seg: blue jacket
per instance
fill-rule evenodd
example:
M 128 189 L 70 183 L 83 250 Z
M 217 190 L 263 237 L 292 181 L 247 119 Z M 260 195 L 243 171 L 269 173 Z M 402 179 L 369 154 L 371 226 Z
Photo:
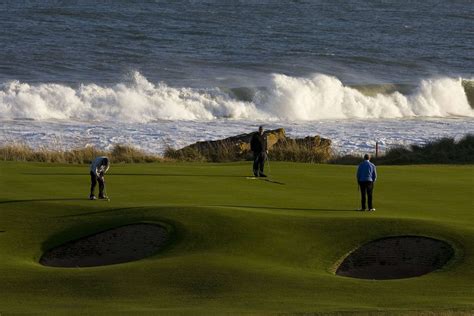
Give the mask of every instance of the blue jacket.
M 108 157 L 102 156 L 98 157 L 92 162 L 92 163 L 90 167 L 90 171 L 98 177 L 101 173 L 104 174 L 107 172 L 110 166 L 110 164 L 109 162 L 105 165 L 102 164 L 104 159 Z
M 377 177 L 376 168 L 374 164 L 367 160 L 365 160 L 358 166 L 357 174 L 357 178 L 358 182 L 365 181 L 375 182 Z

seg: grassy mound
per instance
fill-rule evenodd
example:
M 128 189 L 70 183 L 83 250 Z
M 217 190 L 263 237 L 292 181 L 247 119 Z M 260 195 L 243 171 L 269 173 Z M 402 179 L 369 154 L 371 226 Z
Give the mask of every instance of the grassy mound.
M 373 214 L 353 211 L 359 206 L 354 167 L 273 162 L 271 176 L 285 185 L 245 178 L 250 174 L 250 163 L 214 164 L 169 163 L 113 165 L 106 179 L 111 202 L 87 201 L 89 182 L 87 166 L 2 162 L 0 166 L 1 181 L 0 216 L 0 279 L 2 286 L 0 305 L 1 313 L 71 313 L 71 306 L 80 306 L 81 313 L 98 314 L 128 313 L 133 314 L 152 313 L 216 314 L 231 313 L 369 313 L 396 314 L 443 313 L 447 315 L 473 312 L 474 240 L 472 201 L 473 166 L 381 166 L 374 196 L 377 210 Z M 337 276 L 335 271 L 341 259 L 359 246 L 373 240 L 394 235 L 421 235 L 448 241 L 455 246 L 454 260 L 440 270 L 416 278 L 381 281 L 364 280 Z M 66 269 L 42 266 L 38 262 L 43 252 L 65 242 L 115 227 L 138 222 L 158 222 L 176 228 L 170 246 L 164 251 L 139 261 L 84 269 Z

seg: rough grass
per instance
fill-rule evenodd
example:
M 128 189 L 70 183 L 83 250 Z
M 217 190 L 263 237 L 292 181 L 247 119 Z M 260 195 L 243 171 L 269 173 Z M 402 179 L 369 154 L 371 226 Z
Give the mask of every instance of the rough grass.
M 474 310 L 474 239 L 472 203 L 474 166 L 380 166 L 375 192 L 375 213 L 354 212 L 358 202 L 354 167 L 274 162 L 269 176 L 285 185 L 245 178 L 251 174 L 251 163 L 210 164 L 205 163 L 127 164 L 112 165 L 106 178 L 110 202 L 86 200 L 89 187 L 88 166 L 35 163 L 0 162 L 0 278 L 0 312 L 6 315 L 18 313 L 73 314 L 207 314 L 313 314 L 331 313 L 335 315 L 468 315 Z M 456 248 L 455 260 L 442 270 L 416 278 L 386 281 L 358 280 L 334 275 L 335 267 L 347 253 L 370 240 L 392 235 L 422 235 L 448 241 Z M 174 242 L 163 252 L 141 261 L 95 268 L 65 269 L 40 266 L 38 260 L 44 251 L 69 240 L 113 227 L 136 222 L 164 223 L 175 228 Z
M 128 163 L 151 162 L 156 162 L 164 160 L 159 156 L 149 154 L 130 145 L 115 145 L 111 151 L 100 150 L 93 147 L 86 147 L 69 150 L 57 150 L 46 148 L 33 149 L 25 144 L 11 144 L 0 147 L 0 160 L 7 161 L 43 162 L 50 163 L 62 163 L 81 164 L 90 163 L 96 156 L 108 156 L 112 163 Z
M 442 138 L 428 143 L 424 145 L 412 145 L 407 147 L 399 146 L 390 149 L 383 155 L 377 158 L 373 157 L 372 161 L 377 164 L 382 165 L 426 164 L 474 164 L 474 135 L 468 134 L 460 140 L 456 142 L 453 138 Z M 343 155 L 331 159 L 330 162 L 334 164 L 355 164 L 360 163 L 362 156 L 352 155 Z
M 115 145 L 111 151 L 99 150 L 93 147 L 85 147 L 66 151 L 46 149 L 48 148 L 33 149 L 23 144 L 6 145 L 0 148 L 0 160 L 7 161 L 23 161 L 57 163 L 73 163 L 77 164 L 88 163 L 95 157 L 102 155 L 109 156 L 113 163 L 127 163 L 156 162 L 167 160 L 189 162 L 230 162 L 253 159 L 252 153 L 236 154 L 233 143 L 225 144 L 225 143 L 203 152 L 189 146 L 183 150 L 178 150 L 168 147 L 163 156 L 149 154 L 130 145 Z M 377 158 L 373 157 L 372 161 L 377 164 L 384 165 L 425 164 L 474 164 L 474 135 L 468 134 L 457 142 L 452 138 L 442 138 L 420 146 L 414 145 L 406 147 L 399 146 L 391 148 L 384 154 Z M 288 141 L 274 146 L 269 152 L 269 159 L 273 161 L 280 161 L 314 163 L 324 163 L 352 165 L 360 163 L 363 155 L 336 155 L 328 148 L 318 149 L 307 143 L 302 142 Z
M 190 147 L 186 147 L 182 149 L 178 150 L 169 147 L 165 150 L 164 157 L 170 159 L 179 161 L 192 162 L 229 162 L 243 160 L 250 157 L 245 155 L 239 155 L 234 149 L 233 151 L 234 144 L 230 142 L 227 143 L 223 141 L 218 145 L 207 148 L 204 148 L 200 150 Z
M 333 151 L 329 148 L 331 147 L 318 149 L 314 147 L 307 143 L 299 143 L 295 141 L 286 141 L 288 142 L 278 143 L 269 151 L 269 155 L 271 158 L 271 160 L 278 161 L 300 162 L 311 163 L 324 163 L 330 160 L 333 155 Z
M 203 156 L 197 149 L 191 148 L 186 148 L 181 150 L 177 150 L 171 147 L 167 147 L 164 153 L 164 157 L 170 159 L 183 162 L 203 162 L 207 161 L 206 157 Z
M 457 142 L 452 138 L 442 138 L 436 141 L 430 142 L 423 146 L 413 145 L 407 148 L 399 147 L 388 150 L 387 153 L 378 160 L 380 163 L 387 164 L 431 164 L 435 163 L 444 164 L 470 164 L 474 163 L 474 135 L 467 135 Z

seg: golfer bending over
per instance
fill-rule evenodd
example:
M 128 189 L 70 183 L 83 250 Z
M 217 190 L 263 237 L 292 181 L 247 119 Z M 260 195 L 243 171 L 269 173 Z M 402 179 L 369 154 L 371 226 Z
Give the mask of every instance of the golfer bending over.
M 375 183 L 377 177 L 376 168 L 374 164 L 370 162 L 370 155 L 365 153 L 364 157 L 364 161 L 358 166 L 357 175 L 357 179 L 360 190 L 361 196 L 361 207 L 360 211 L 366 211 L 366 195 L 368 200 L 368 205 L 369 211 L 375 211 L 375 207 L 373 209 L 372 196 L 374 185 L 374 181 Z
M 264 166 L 266 158 L 267 149 L 267 145 L 266 140 L 264 135 L 264 131 L 262 126 L 260 126 L 258 132 L 254 133 L 252 136 L 250 144 L 252 153 L 254 157 L 253 168 L 253 172 L 256 177 L 267 177 L 264 173 Z
M 91 185 L 91 189 L 89 198 L 94 201 L 96 198 L 94 193 L 97 182 L 99 183 L 99 199 L 107 199 L 107 196 L 105 196 L 105 182 L 104 175 L 108 170 L 110 165 L 109 160 L 106 156 L 102 156 L 96 158 L 92 163 L 90 167 Z

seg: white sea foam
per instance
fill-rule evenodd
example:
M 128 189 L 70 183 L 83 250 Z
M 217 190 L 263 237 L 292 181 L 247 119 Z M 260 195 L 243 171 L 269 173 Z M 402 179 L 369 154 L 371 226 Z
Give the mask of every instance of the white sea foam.
M 112 87 L 105 87 L 94 84 L 82 85 L 76 89 L 62 85 L 54 84 L 47 84 L 31 85 L 14 81 L 4 84 L 0 92 L 0 118 L 6 119 L 23 118 L 38 120 L 52 119 L 73 120 L 87 120 L 137 122 L 148 122 L 161 119 L 168 120 L 207 120 L 222 117 L 244 118 L 258 115 L 253 104 L 231 99 L 228 95 L 221 93 L 218 89 L 202 90 L 195 90 L 188 88 L 174 88 L 162 83 L 156 85 L 148 81 L 138 73 L 135 73 L 131 84 L 118 84 Z
M 212 120 L 221 118 L 263 120 L 273 121 L 277 120 L 308 121 L 326 119 L 351 119 L 433 117 L 448 117 L 455 116 L 474 117 L 474 111 L 469 104 L 460 79 L 448 78 L 428 79 L 421 81 L 412 94 L 404 95 L 398 92 L 368 96 L 355 89 L 343 85 L 339 79 L 319 73 L 309 78 L 299 78 L 276 74 L 270 77 L 267 88 L 258 91 L 251 102 L 239 100 L 219 88 L 197 89 L 182 87 L 172 87 L 162 82 L 153 84 L 136 71 L 130 83 L 121 83 L 110 87 L 93 84 L 82 85 L 76 88 L 58 84 L 42 84 L 34 85 L 13 81 L 2 84 L 0 91 L 0 120 L 26 118 L 40 121 L 53 119 L 87 121 L 153 122 L 159 120 Z
M 459 139 L 468 133 L 474 134 L 474 118 L 415 118 L 411 119 L 380 119 L 374 120 L 360 119 L 346 120 L 327 120 L 299 122 L 269 122 L 242 120 L 231 120 L 225 119 L 212 121 L 211 125 L 209 121 L 163 121 L 146 123 L 96 122 L 46 121 L 12 120 L 0 121 L 0 145 L 6 143 L 21 142 L 35 148 L 49 148 L 57 150 L 62 150 L 87 146 L 93 146 L 104 149 L 111 149 L 114 144 L 131 144 L 148 152 L 157 153 L 162 153 L 168 145 L 177 148 L 199 141 L 220 139 L 242 133 L 252 132 L 261 124 L 270 129 L 282 127 L 286 129 L 288 135 L 292 137 L 304 137 L 310 135 L 321 135 L 332 140 L 334 149 L 343 153 L 373 151 L 376 141 L 380 143 L 381 151 L 396 145 L 421 144 L 442 137 L 452 137 Z
M 255 130 L 256 126 L 263 124 L 268 128 L 285 127 L 289 136 L 321 135 L 333 140 L 334 148 L 341 152 L 364 152 L 372 149 L 377 140 L 384 149 L 399 144 L 419 144 L 441 137 L 454 137 L 458 139 L 468 133 L 474 133 L 474 113 L 469 104 L 460 79 L 444 78 L 423 80 L 405 95 L 398 92 L 368 96 L 353 88 L 344 85 L 337 78 L 320 74 L 307 78 L 299 78 L 276 74 L 269 78 L 266 86 L 249 92 L 252 88 L 241 88 L 232 90 L 215 88 L 199 89 L 172 87 L 164 83 L 153 84 L 136 72 L 131 81 L 111 86 L 102 86 L 94 84 L 83 85 L 76 88 L 58 84 L 44 84 L 32 85 L 15 81 L 4 83 L 0 88 L 0 143 L 22 142 L 34 147 L 51 147 L 55 149 L 66 149 L 92 145 L 106 150 L 119 143 L 131 144 L 149 152 L 162 153 L 168 144 L 178 148 L 197 141 L 217 139 Z
M 387 95 L 381 94 L 374 96 L 367 96 L 355 89 L 343 85 L 341 81 L 336 78 L 325 75 L 316 75 L 311 78 L 296 78 L 283 75 L 274 75 L 270 95 L 261 106 L 266 112 L 281 119 L 300 120 L 338 119 L 357 118 L 361 119 L 372 118 L 438 117 L 461 116 L 474 117 L 474 111 L 470 106 L 463 88 L 461 79 L 444 78 L 425 80 L 421 81 L 418 87 L 412 94 L 405 96 L 398 92 Z

